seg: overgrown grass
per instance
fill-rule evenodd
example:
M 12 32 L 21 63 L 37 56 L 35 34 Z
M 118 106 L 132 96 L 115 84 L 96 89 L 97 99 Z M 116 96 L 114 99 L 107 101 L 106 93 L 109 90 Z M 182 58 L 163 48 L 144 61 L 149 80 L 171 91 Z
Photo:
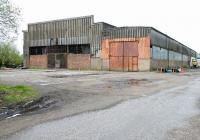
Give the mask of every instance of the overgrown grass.
M 0 92 L 5 93 L 5 94 L 0 95 L 0 100 L 2 100 L 3 105 L 7 105 L 14 104 L 22 102 L 24 102 L 32 100 L 38 98 L 39 95 L 37 91 L 31 87 L 29 86 L 20 85 L 16 86 L 0 85 Z

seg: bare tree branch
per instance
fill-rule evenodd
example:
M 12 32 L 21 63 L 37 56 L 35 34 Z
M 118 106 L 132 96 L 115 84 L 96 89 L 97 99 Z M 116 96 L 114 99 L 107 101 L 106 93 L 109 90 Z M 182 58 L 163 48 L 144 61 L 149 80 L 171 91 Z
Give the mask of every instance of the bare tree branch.
M 12 40 L 16 38 L 18 34 L 18 29 L 20 21 L 21 13 L 19 8 L 14 6 L 9 0 L 0 0 L 0 42 L 4 42 Z

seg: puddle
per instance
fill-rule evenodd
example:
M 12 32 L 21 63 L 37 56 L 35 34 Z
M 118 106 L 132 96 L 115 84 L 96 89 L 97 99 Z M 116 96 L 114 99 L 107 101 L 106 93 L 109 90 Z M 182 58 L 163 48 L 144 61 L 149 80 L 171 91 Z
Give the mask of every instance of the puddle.
M 44 111 L 53 107 L 58 106 L 58 105 L 60 102 L 61 101 L 51 96 L 44 96 L 40 98 L 39 99 L 30 101 L 30 102 L 14 104 L 6 107 L 2 107 L 0 110 L 0 120 L 12 118 L 18 116 L 29 113 L 33 113 L 37 111 Z
M 165 80 L 161 79 L 122 79 L 120 80 L 112 80 L 108 81 L 107 85 L 106 83 L 106 88 L 118 88 L 116 89 L 120 88 L 124 88 L 131 87 L 145 86 L 145 87 L 158 85 L 166 82 Z
M 43 72 L 57 72 L 54 70 L 46 70 Z
M 109 81 L 108 80 L 109 84 L 107 84 L 107 88 L 123 88 L 133 86 L 137 86 L 144 85 L 152 81 L 148 79 L 124 79 L 126 80 L 123 79 L 121 80 L 113 80 Z
M 138 85 L 147 83 L 151 80 L 145 79 L 131 79 L 127 81 L 127 84 L 132 85 Z

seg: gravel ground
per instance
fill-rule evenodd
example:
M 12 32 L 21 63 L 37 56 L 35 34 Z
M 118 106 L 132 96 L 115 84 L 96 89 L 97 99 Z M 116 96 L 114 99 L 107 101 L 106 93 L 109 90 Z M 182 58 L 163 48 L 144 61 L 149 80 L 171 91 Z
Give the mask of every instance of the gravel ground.
M 60 106 L 44 112 L 37 112 L 1 121 L 0 126 L 0 139 L 13 139 L 17 137 L 23 139 L 27 138 L 28 132 L 33 132 L 30 138 L 35 139 L 39 138 L 35 136 L 45 136 L 44 139 L 54 139 L 58 136 L 62 136 L 58 139 L 77 139 L 81 137 L 87 139 L 95 138 L 104 139 L 117 138 L 115 139 L 133 138 L 162 139 L 166 131 L 169 139 L 181 139 L 182 133 L 183 133 L 187 136 L 193 134 L 194 138 L 198 138 L 199 127 L 198 122 L 199 121 L 198 110 L 192 105 L 198 97 L 199 86 L 192 86 L 199 82 L 196 78 L 200 75 L 199 71 L 195 71 L 186 73 L 172 74 L 165 74 L 150 72 L 129 73 L 115 72 L 72 71 L 60 70 L 27 70 L 19 71 L 15 70 L 13 71 L 0 71 L 0 83 L 13 85 L 20 84 L 25 84 L 33 86 L 40 92 L 41 96 L 52 95 L 56 98 L 61 100 L 62 104 Z M 55 128 L 58 130 L 58 135 L 52 132 L 52 138 L 48 137 Z M 194 89 L 194 93 L 190 95 L 188 90 Z M 119 130 L 124 130 L 125 134 L 118 133 Z M 155 134 L 151 136 L 151 132 L 159 134 L 159 137 Z M 187 83 L 191 81 L 195 81 L 192 85 Z M 103 133 L 107 130 L 110 130 L 111 128 L 114 130 Z M 80 128 L 80 124 L 83 126 L 84 130 Z M 175 113 L 180 110 L 180 114 Z M 48 131 L 44 131 L 47 126 Z M 37 131 L 40 128 L 41 133 Z M 94 130 L 96 134 L 92 135 Z M 188 126 L 184 125 L 188 122 Z M 49 129 L 50 125 L 53 129 Z M 119 122 L 119 125 L 114 125 Z M 73 121 L 77 119 L 76 123 Z M 82 132 L 86 133 L 84 136 Z M 154 129 L 151 128 L 155 125 Z M 66 132 L 64 135 L 61 133 Z M 71 125 L 65 125 L 66 123 Z M 186 100 L 191 98 L 191 100 Z M 167 109 L 165 113 L 165 108 Z M 105 123 L 100 122 L 105 121 Z

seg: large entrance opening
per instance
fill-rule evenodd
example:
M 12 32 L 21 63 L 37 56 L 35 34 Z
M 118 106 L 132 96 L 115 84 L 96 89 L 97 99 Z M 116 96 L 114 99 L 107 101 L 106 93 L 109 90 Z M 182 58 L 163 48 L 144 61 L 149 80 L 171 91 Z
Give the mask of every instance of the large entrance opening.
M 128 42 L 124 41 L 120 41 L 118 42 L 110 42 L 109 49 L 109 70 L 114 71 L 138 71 L 138 42 L 134 41 L 130 41 Z
M 85 58 L 84 56 L 88 56 L 86 55 L 90 54 L 90 44 L 74 44 L 70 45 L 60 45 L 48 46 L 30 47 L 30 56 L 33 55 L 38 55 L 38 59 L 40 55 L 47 55 L 47 64 L 48 68 L 68 68 L 68 54 L 71 54 L 71 58 L 73 54 L 75 55 L 79 55 L 78 58 L 81 58 L 76 61 L 79 61 L 76 63 L 84 63 L 84 61 L 79 54 L 83 54 L 83 57 L 84 58 Z M 74 63 L 75 63 L 75 60 L 71 59 Z M 37 58 L 36 56 L 33 58 Z
M 90 44 L 75 44 L 77 45 L 73 45 L 57 46 L 49 46 L 47 47 L 48 57 L 48 68 L 68 68 L 68 54 L 90 54 Z

